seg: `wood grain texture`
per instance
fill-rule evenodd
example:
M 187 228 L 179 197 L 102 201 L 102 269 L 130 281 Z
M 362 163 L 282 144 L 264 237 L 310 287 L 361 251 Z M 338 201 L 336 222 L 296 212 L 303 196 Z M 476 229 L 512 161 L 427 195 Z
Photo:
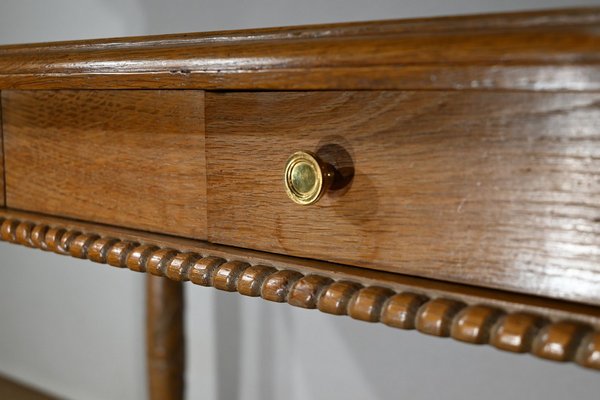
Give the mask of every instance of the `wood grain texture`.
M 4 149 L 3 145 L 4 141 L 3 134 L 3 128 L 1 92 L 0 93 L 0 190 L 0 207 L 4 207 L 6 202 L 5 176 L 4 161 Z
M 122 88 L 277 89 L 462 89 L 577 90 L 600 90 L 599 46 L 600 38 L 597 33 L 600 12 L 597 8 L 441 18 L 435 18 L 221 32 L 9 46 L 0 46 L 0 89 Z
M 147 278 L 146 302 L 146 333 L 147 359 L 149 383 L 149 397 L 153 400 L 182 400 L 184 396 L 184 321 L 183 312 L 184 304 L 182 283 L 149 274 Z M 164 259 L 165 254 L 161 253 Z
M 600 351 L 600 308 L 553 300 L 374 271 L 362 270 L 345 266 L 215 245 L 204 242 L 98 225 L 10 210 L 0 210 L 0 240 L 129 269 L 167 277 L 177 282 L 186 281 L 227 291 L 237 291 L 242 294 L 339 315 L 348 315 L 358 320 L 370 322 L 381 322 L 396 328 L 415 329 L 423 333 L 444 337 L 449 336 L 466 343 L 492 345 L 503 350 L 521 353 L 530 352 L 539 357 L 557 361 L 571 361 L 587 368 L 600 369 L 598 358 Z M 157 342 L 179 349 L 179 342 L 172 339 L 178 336 L 178 316 L 173 326 L 164 320 L 150 325 L 177 330 L 174 334 L 160 335 Z M 164 292 L 153 309 L 161 318 L 178 315 L 170 302 L 164 303 Z
M 600 94 L 497 93 L 477 92 L 315 92 L 207 93 L 206 147 L 207 151 L 209 241 L 218 243 L 389 271 L 571 300 L 600 304 L 600 133 Z M 349 186 L 328 192 L 316 205 L 300 207 L 287 198 L 282 180 L 286 159 L 297 150 L 312 151 L 341 171 L 355 171 Z
M 206 238 L 206 195 L 204 133 L 204 94 L 200 91 L 4 91 L 2 95 L 6 163 L 7 203 L 10 207 L 147 230 L 198 238 Z

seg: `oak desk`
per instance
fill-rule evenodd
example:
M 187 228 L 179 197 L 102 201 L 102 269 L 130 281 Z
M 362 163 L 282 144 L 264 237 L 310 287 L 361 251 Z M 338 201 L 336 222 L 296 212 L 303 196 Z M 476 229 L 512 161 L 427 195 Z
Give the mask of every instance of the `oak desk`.
M 600 9 L 526 13 L 344 24 L 8 46 L 0 47 L 2 138 L 0 238 L 7 241 L 148 274 L 148 352 L 152 398 L 181 398 L 183 391 L 182 281 L 353 318 L 458 340 L 600 369 Z

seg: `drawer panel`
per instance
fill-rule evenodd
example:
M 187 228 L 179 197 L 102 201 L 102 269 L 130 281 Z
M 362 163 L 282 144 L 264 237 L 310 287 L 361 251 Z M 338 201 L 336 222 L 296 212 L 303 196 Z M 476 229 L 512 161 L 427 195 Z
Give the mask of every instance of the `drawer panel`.
M 206 239 L 206 187 L 204 135 L 204 95 L 202 91 L 126 91 L 7 91 L 2 93 L 6 163 L 7 203 L 9 207 L 140 229 Z
M 417 92 L 207 93 L 208 239 L 220 243 L 371 268 L 557 297 L 591 301 L 600 286 L 600 94 L 468 92 Z M 308 150 L 345 171 L 354 171 L 353 181 L 343 188 L 329 192 L 317 203 L 308 207 L 295 204 L 287 197 L 283 183 L 284 167 L 289 156 L 297 150 Z

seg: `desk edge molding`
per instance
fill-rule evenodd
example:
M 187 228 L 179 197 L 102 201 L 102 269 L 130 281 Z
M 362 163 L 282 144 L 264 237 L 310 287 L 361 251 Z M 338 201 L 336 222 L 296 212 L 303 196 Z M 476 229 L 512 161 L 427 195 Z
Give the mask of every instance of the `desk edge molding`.
M 0 46 L 0 89 L 95 89 L 156 88 L 226 90 L 349 90 L 353 89 L 406 90 L 465 90 L 600 91 L 600 57 L 597 50 L 600 44 L 597 28 L 600 17 L 600 7 L 570 9 L 366 22 L 230 31 Z
M 189 281 L 195 284 L 310 309 L 336 315 L 347 315 L 357 320 L 382 323 L 400 329 L 413 329 L 429 335 L 452 338 L 470 344 L 488 344 L 502 350 L 518 353 L 529 353 L 548 360 L 574 362 L 586 368 L 600 369 L 600 313 L 597 307 L 569 304 L 560 309 L 563 302 L 551 300 L 541 302 L 524 295 L 505 295 L 489 289 L 489 295 L 483 294 L 486 289 L 465 289 L 465 295 L 460 294 L 460 285 L 448 284 L 431 285 L 423 284 L 426 280 L 416 279 L 417 285 L 398 284 L 384 279 L 374 280 L 350 267 L 319 268 L 309 261 L 295 261 L 288 257 L 265 254 L 194 241 L 50 217 L 3 209 L 0 213 L 0 240 L 139 272 L 143 272 L 180 282 Z M 575 312 L 579 306 L 583 312 Z

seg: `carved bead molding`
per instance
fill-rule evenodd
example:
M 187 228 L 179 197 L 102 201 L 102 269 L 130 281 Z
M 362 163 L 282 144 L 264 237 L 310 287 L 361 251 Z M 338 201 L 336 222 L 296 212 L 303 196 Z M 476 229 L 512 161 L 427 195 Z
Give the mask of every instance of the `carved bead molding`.
M 131 240 L 132 234 L 123 234 L 118 237 L 87 232 L 87 229 L 53 224 L 51 218 L 41 217 L 41 221 L 33 222 L 8 216 L 0 217 L 0 236 L 1 240 L 113 266 L 166 277 L 175 281 L 190 281 L 195 284 L 278 302 L 284 302 L 297 307 L 312 309 L 335 315 L 347 315 L 358 320 L 382 323 L 399 329 L 414 329 L 426 334 L 442 337 L 450 337 L 463 342 L 475 344 L 489 344 L 499 349 L 519 353 L 531 353 L 547 360 L 575 362 L 586 368 L 600 369 L 600 332 L 598 328 L 599 315 L 596 307 L 582 317 L 576 312 L 578 305 L 572 305 L 559 310 L 539 306 L 540 299 L 534 299 L 528 304 L 515 304 L 479 297 L 481 303 L 474 303 L 467 295 L 439 296 L 444 291 L 434 286 L 423 285 L 416 290 L 398 290 L 382 285 L 365 284 L 359 272 L 354 280 L 348 278 L 349 274 L 328 271 L 313 273 L 315 268 L 302 271 L 280 267 L 283 263 L 276 260 L 270 265 L 263 265 L 254 251 L 243 257 L 238 254 L 231 258 L 224 256 L 223 247 L 205 244 L 206 251 L 189 251 L 191 241 L 179 240 L 183 244 L 178 248 L 156 245 L 158 235 L 136 232 L 136 240 Z M 99 228 L 119 235 L 126 230 Z M 542 311 L 535 314 L 536 307 Z M 168 243 L 168 236 L 163 242 Z

